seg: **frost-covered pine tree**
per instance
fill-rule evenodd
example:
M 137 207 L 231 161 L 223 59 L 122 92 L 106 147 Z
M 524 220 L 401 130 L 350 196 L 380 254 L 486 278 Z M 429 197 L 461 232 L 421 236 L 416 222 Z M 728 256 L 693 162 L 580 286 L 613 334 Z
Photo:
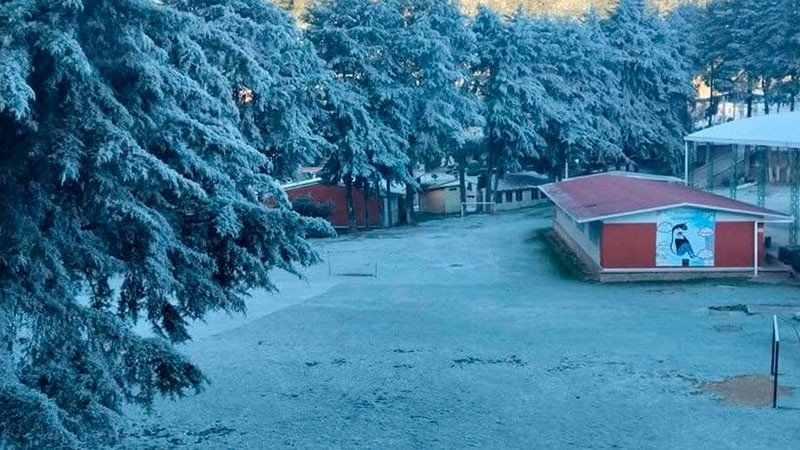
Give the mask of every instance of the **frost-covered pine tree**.
M 275 67 L 248 51 L 268 46 L 247 41 L 261 34 L 231 36 L 209 16 L 151 0 L 81 0 L 57 1 L 22 0 L 0 3 L 0 344 L 0 444 L 36 448 L 91 447 L 112 442 L 114 415 L 124 401 L 148 406 L 156 395 L 176 396 L 201 389 L 204 379 L 199 369 L 175 351 L 171 344 L 189 339 L 188 324 L 213 310 L 243 311 L 248 288 L 274 289 L 269 272 L 276 268 L 290 271 L 318 260 L 303 236 L 312 222 L 293 212 L 286 197 L 270 174 L 277 157 L 264 149 L 279 145 L 275 137 L 256 138 L 254 128 L 269 122 L 269 114 L 248 119 L 244 104 L 281 105 L 281 99 L 258 101 L 253 98 L 284 94 L 276 85 Z M 295 31 L 271 33 L 274 48 L 291 48 L 300 44 L 280 41 L 300 38 Z M 131 330 L 137 318 L 150 323 L 155 337 L 142 337 Z M 272 27 L 292 27 L 285 17 Z M 231 9 L 211 7 L 225 17 Z M 296 123 L 310 123 L 310 118 L 296 118 Z M 314 85 L 299 79 L 294 86 Z M 292 114 L 307 114 L 299 106 Z
M 723 1 L 718 0 L 709 3 L 702 11 L 702 15 L 697 31 L 697 54 L 699 67 L 698 71 L 700 77 L 709 88 L 710 93 L 709 104 L 705 112 L 709 126 L 719 106 L 718 98 L 733 91 L 735 86 L 734 82 L 738 74 L 738 69 L 731 53 L 734 49 L 735 35 L 728 30 L 728 22 L 733 13 Z
M 280 180 L 289 179 L 298 165 L 312 163 L 328 151 L 329 146 L 319 133 L 318 125 L 322 122 L 326 84 L 331 78 L 312 46 L 294 24 L 294 18 L 271 3 L 263 0 L 238 0 L 231 2 L 220 0 L 163 0 L 181 10 L 198 16 L 206 22 L 206 28 L 197 30 L 193 38 L 202 46 L 210 64 L 214 65 L 235 87 L 239 112 L 239 127 L 250 144 L 269 157 L 271 165 L 269 174 Z
M 536 111 L 548 94 L 536 78 L 532 69 L 531 53 L 524 51 L 520 43 L 526 39 L 517 32 L 528 32 L 527 28 L 520 26 L 522 12 L 518 12 L 510 23 L 488 8 L 481 7 L 473 23 L 473 29 L 476 33 L 478 61 L 474 68 L 475 76 L 474 88 L 479 98 L 484 102 L 487 155 L 486 183 L 487 201 L 493 201 L 494 184 L 503 172 L 518 170 L 524 159 L 539 156 L 537 149 L 545 144 L 538 132 L 541 125 Z
M 418 164 L 435 165 L 451 154 L 459 155 L 466 142 L 466 129 L 482 124 L 479 104 L 466 85 L 470 76 L 469 69 L 475 63 L 473 51 L 475 38 L 457 4 L 449 0 L 386 0 L 402 19 L 400 33 L 395 34 L 391 42 L 391 51 L 399 69 L 399 81 L 411 91 L 412 101 L 408 137 L 409 177 L 413 175 L 413 170 Z M 415 194 L 414 184 L 407 183 L 406 218 L 413 223 L 414 219 L 413 199 Z
M 683 147 L 682 139 L 690 127 L 688 104 L 693 95 L 689 65 L 683 60 L 689 56 L 680 54 L 679 37 L 677 30 L 671 30 L 659 16 L 644 0 L 622 0 L 618 7 L 603 24 L 610 43 L 619 53 L 618 74 L 620 78 L 621 95 L 620 102 L 620 126 L 622 137 L 623 153 L 638 163 L 660 167 L 675 167 Z
M 540 148 L 538 166 L 551 174 L 554 179 L 565 174 L 565 165 L 584 164 L 603 160 L 608 156 L 619 157 L 619 131 L 613 122 L 618 115 L 615 108 L 619 97 L 619 80 L 615 74 L 615 61 L 611 57 L 606 41 L 600 37 L 596 25 L 583 25 L 575 20 L 562 18 L 533 17 L 521 14 L 516 21 L 514 30 L 522 49 L 528 56 L 533 77 L 548 93 L 535 108 L 539 124 L 538 133 L 546 143 Z
M 347 188 L 349 227 L 355 231 L 356 220 L 352 194 L 353 187 L 357 184 L 364 185 L 366 180 L 374 184 L 379 177 L 393 181 L 407 181 L 406 136 L 408 130 L 410 97 L 408 89 L 399 84 L 397 78 L 398 68 L 390 50 L 391 37 L 399 30 L 400 16 L 385 2 L 375 2 L 371 0 L 331 0 L 313 5 L 304 18 L 307 23 L 306 34 L 337 81 L 331 87 L 327 101 L 328 120 L 325 134 L 334 147 L 326 156 L 324 175 L 329 183 L 344 183 Z

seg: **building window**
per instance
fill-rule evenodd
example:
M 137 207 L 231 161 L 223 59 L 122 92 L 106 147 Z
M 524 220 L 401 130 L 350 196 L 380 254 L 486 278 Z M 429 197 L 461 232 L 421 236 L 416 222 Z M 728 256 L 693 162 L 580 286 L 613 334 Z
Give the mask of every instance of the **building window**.
M 537 200 L 536 195 L 537 191 L 538 190 L 534 189 L 532 190 L 531 191 L 531 200 Z
M 505 198 L 506 202 L 512 202 L 513 200 L 513 192 L 509 191 L 505 193 Z
M 516 201 L 522 201 L 523 199 L 523 192 L 524 191 L 520 190 L 516 192 Z
M 498 204 L 502 204 L 503 202 L 503 198 L 501 193 L 497 193 L 495 197 L 495 202 Z
M 467 185 L 467 190 L 471 191 L 473 189 L 472 187 L 472 183 L 470 182 L 468 182 Z

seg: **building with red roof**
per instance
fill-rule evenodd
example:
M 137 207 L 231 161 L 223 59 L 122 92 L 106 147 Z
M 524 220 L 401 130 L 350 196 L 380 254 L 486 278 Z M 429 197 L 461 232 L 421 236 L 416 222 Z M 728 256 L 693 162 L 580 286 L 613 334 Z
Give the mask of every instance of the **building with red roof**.
M 559 238 L 598 274 L 679 272 L 704 273 L 736 272 L 757 274 L 764 255 L 764 224 L 770 222 L 786 222 L 792 219 L 785 214 L 727 198 L 680 184 L 662 180 L 605 173 L 571 179 L 541 186 L 541 190 L 555 205 L 553 227 Z

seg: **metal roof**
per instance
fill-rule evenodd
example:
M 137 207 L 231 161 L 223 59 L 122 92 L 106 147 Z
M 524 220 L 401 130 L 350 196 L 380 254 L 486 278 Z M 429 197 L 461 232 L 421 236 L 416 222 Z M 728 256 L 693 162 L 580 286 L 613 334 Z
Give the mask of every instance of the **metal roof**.
M 541 186 L 549 181 L 546 176 L 534 171 L 527 171 L 528 172 L 505 173 L 498 181 L 496 190 L 499 192 L 503 191 L 525 189 Z
M 541 186 L 542 192 L 577 222 L 581 223 L 685 206 L 723 211 L 759 217 L 773 221 L 786 221 L 792 219 L 788 215 L 679 184 L 670 183 L 651 179 L 635 178 L 606 173 L 581 177 Z
M 686 141 L 718 144 L 751 145 L 800 149 L 800 112 L 766 115 L 736 120 L 715 126 L 709 127 L 691 134 L 685 137 Z

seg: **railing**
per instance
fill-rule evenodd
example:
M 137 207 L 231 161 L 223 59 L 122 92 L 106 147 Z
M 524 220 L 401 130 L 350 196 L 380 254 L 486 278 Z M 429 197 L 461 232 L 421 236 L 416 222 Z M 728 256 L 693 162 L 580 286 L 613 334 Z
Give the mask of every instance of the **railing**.
M 771 369 L 770 375 L 773 375 L 773 408 L 777 408 L 778 379 L 779 363 L 778 365 L 779 356 L 780 339 L 776 315 L 773 315 L 772 351 Z

